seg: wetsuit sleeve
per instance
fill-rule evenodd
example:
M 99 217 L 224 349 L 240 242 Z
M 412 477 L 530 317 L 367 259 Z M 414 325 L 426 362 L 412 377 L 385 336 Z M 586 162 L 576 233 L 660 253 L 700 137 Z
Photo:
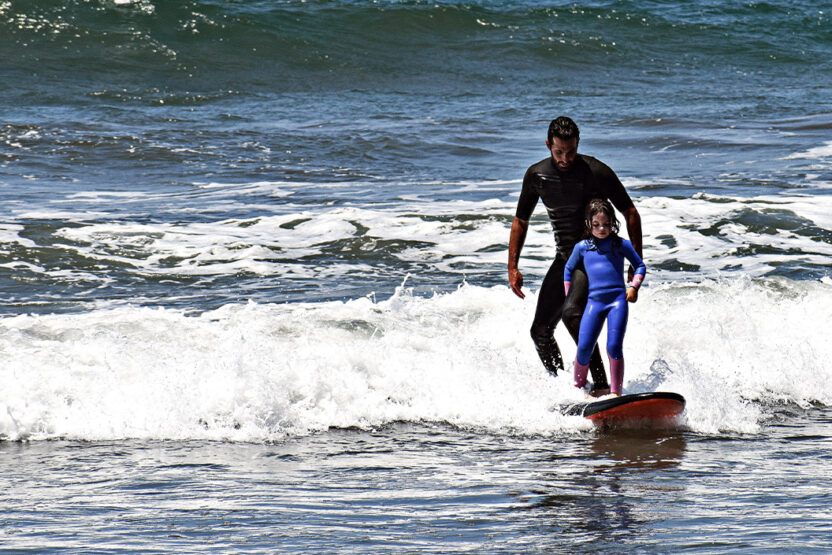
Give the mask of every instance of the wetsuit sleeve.
M 641 258 L 634 249 L 631 242 L 627 240 L 622 240 L 622 251 L 626 258 L 628 259 L 635 269 L 633 283 L 633 285 L 637 290 L 646 273 L 646 266 Z
M 584 249 L 583 243 L 578 243 L 574 248 L 564 268 L 564 282 L 571 282 L 571 274 L 578 265 L 583 257 Z
M 539 196 L 533 184 L 535 176 L 530 167 L 525 174 L 515 216 L 519 219 L 526 221 L 530 220 L 532 214 L 539 199 Z
M 634 206 L 633 202 L 622 183 L 615 173 L 610 167 L 594 158 L 590 164 L 590 168 L 595 178 L 601 189 L 602 195 L 609 199 L 616 209 L 622 213 Z

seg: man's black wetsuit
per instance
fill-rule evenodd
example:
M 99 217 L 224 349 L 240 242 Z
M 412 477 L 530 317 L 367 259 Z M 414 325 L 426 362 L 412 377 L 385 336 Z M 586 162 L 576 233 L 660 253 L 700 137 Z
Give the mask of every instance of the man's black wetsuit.
M 578 154 L 568 172 L 562 173 L 556 169 L 551 156 L 531 166 L 525 174 L 516 213 L 518 219 L 528 221 L 539 199 L 543 201 L 551 221 L 557 246 L 557 254 L 540 288 L 535 316 L 531 329 L 531 335 L 544 366 L 555 374 L 564 368 L 560 351 L 554 338 L 554 330 L 559 320 L 563 320 L 569 332 L 577 344 L 581 319 L 588 297 L 588 281 L 582 265 L 573 272 L 569 296 L 565 296 L 563 282 L 564 268 L 573 248 L 583 235 L 585 207 L 592 198 L 607 198 L 621 213 L 634 206 L 624 187 L 612 169 L 593 157 Z M 590 368 L 596 389 L 609 388 L 599 349 L 596 344 L 590 362 Z

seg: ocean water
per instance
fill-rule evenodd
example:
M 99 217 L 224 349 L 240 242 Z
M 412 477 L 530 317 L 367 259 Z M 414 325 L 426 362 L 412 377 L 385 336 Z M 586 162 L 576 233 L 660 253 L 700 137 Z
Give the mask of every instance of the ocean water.
M 777 0 L 767 2 L 299 1 L 32 0 L 0 2 L 0 412 L 0 552 L 430 552 L 827 552 L 832 525 L 832 349 L 828 331 L 832 310 L 832 9 L 812 2 Z M 676 429 L 601 432 L 581 418 L 562 416 L 556 407 L 580 397 L 565 378 L 552 379 L 542 369 L 528 335 L 538 288 L 555 251 L 544 209 L 535 212 L 521 260 L 528 298 L 518 300 L 506 286 L 507 242 L 523 172 L 544 155 L 547 122 L 564 113 L 582 126 L 581 151 L 607 162 L 620 176 L 642 216 L 648 279 L 630 313 L 624 391 L 675 390 L 689 401 Z M 555 335 L 568 361 L 575 347 L 560 326 Z

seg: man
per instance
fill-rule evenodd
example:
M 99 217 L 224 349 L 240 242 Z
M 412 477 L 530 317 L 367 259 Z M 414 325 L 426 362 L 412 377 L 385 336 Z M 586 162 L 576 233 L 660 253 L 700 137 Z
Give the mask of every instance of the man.
M 640 215 L 616 174 L 607 166 L 595 158 L 578 153 L 579 129 L 571 118 L 561 116 L 550 123 L 546 143 L 551 156 L 531 166 L 525 174 L 510 237 L 508 268 L 510 288 L 519 298 L 526 297 L 522 291 L 523 277 L 518 268 L 520 254 L 526 238 L 530 218 L 539 198 L 544 203 L 553 227 L 557 249 L 556 256 L 539 290 L 537 306 L 531 329 L 531 335 L 544 367 L 554 375 L 564 369 L 562 357 L 554 336 L 554 330 L 559 320 L 563 320 L 572 338 L 577 344 L 581 318 L 588 297 L 588 282 L 582 265 L 573 272 L 569 295 L 565 296 L 563 282 L 565 264 L 583 232 L 585 207 L 592 198 L 607 198 L 624 217 L 630 239 L 636 252 L 642 257 L 642 236 Z M 593 396 L 605 395 L 610 391 L 600 352 L 596 343 L 589 363 L 594 385 Z M 632 280 L 633 267 L 628 272 Z

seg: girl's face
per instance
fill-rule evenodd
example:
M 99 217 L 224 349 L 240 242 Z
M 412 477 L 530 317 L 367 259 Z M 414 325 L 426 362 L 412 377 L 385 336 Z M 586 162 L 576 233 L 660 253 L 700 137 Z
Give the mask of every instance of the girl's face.
M 608 237 L 611 231 L 610 223 L 610 219 L 605 213 L 597 213 L 592 216 L 592 218 L 590 222 L 593 236 L 599 239 L 604 239 Z

